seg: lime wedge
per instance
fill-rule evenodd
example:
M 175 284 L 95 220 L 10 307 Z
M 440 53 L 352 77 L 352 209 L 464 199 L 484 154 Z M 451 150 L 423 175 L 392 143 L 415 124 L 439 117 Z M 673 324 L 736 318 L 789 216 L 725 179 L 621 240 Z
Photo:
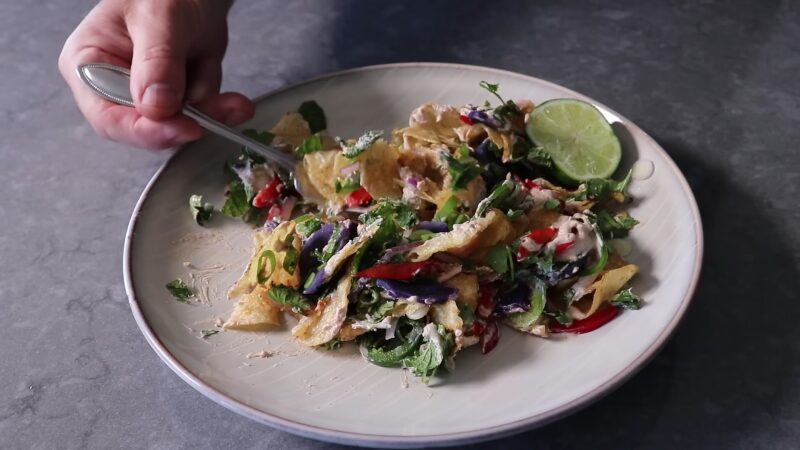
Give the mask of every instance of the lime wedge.
M 609 123 L 593 105 L 583 101 L 571 99 L 557 99 L 544 102 L 533 109 L 526 125 L 526 132 L 535 144 L 543 148 L 552 158 L 559 178 L 567 177 L 567 181 L 580 182 L 596 178 L 607 178 L 613 174 L 621 159 L 621 145 Z

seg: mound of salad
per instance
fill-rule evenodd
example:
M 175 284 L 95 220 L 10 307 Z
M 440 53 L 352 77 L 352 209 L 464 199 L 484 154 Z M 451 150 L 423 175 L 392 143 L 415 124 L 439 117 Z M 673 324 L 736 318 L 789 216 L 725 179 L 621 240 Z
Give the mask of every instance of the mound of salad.
M 283 116 L 270 131 L 248 131 L 252 137 L 295 154 L 302 161 L 298 175 L 304 182 L 305 199 L 261 157 L 246 148 L 224 168 L 230 179 L 221 213 L 254 225 L 254 253 L 241 279 L 231 289 L 228 297 L 238 301 L 223 328 L 247 331 L 265 330 L 280 325 L 285 312 L 298 320 L 291 333 L 303 345 L 333 349 L 351 341 L 357 344 L 366 360 L 380 366 L 406 368 L 425 381 L 444 370 L 452 370 L 455 354 L 474 345 L 489 354 L 501 338 L 501 326 L 546 339 L 553 333 L 586 333 L 605 325 L 625 309 L 639 309 L 641 301 L 627 285 L 639 268 L 625 261 L 609 241 L 625 238 L 637 222 L 624 211 L 630 174 L 620 180 L 591 175 L 592 167 L 605 165 L 603 171 L 612 173 L 619 161 L 619 146 L 599 112 L 591 105 L 575 100 L 558 100 L 548 112 L 528 101 L 508 101 L 499 96 L 497 84 L 482 83 L 498 100 L 494 106 L 423 104 L 411 113 L 408 125 L 390 132 L 372 131 L 345 141 L 328 133 L 326 116 L 317 102 L 309 101 Z M 214 207 L 194 195 L 190 200 L 192 215 L 200 226 L 212 218 Z M 536 123 L 557 125 L 560 133 L 584 134 L 583 141 L 560 138 Z M 589 127 L 601 138 L 585 139 Z M 589 170 L 569 166 L 579 160 Z

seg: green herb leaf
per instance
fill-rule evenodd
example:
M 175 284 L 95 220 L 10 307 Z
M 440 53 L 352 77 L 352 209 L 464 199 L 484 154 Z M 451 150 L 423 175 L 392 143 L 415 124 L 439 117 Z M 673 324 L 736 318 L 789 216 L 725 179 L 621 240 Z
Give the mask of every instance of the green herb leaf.
M 641 305 L 641 300 L 639 297 L 632 293 L 630 288 L 621 291 L 612 299 L 611 299 L 609 303 L 615 306 L 619 306 L 623 308 L 632 310 L 636 310 L 640 309 Z
M 604 239 L 614 239 L 627 237 L 629 233 L 638 222 L 626 213 L 623 213 L 613 216 L 607 210 L 602 210 L 596 214 L 596 223 L 597 227 L 600 231 L 601 235 Z
M 420 229 L 421 230 L 416 230 L 412 232 L 409 236 L 409 241 L 413 242 L 416 241 L 423 241 L 428 240 L 436 236 L 436 233 L 428 230 Z
M 387 300 L 380 303 L 374 310 L 374 316 L 378 318 L 382 318 L 388 315 L 393 309 L 396 302 Z
M 422 333 L 423 327 L 420 321 L 414 321 L 401 318 L 397 328 L 396 337 L 388 341 L 384 339 L 384 332 L 378 332 L 368 333 L 359 337 L 359 342 L 362 348 L 366 350 L 366 359 L 373 364 L 383 367 L 396 367 L 404 364 L 405 358 L 413 355 L 420 346 L 423 340 Z
M 560 205 L 560 201 L 556 199 L 549 199 L 545 201 L 544 206 L 545 209 L 552 210 L 558 209 Z
M 513 253 L 510 247 L 506 245 L 495 245 L 489 249 L 483 261 L 496 272 L 501 275 L 507 275 L 512 281 L 514 278 L 514 260 Z
M 320 345 L 319 346 L 319 347 L 329 351 L 337 349 L 341 347 L 342 345 L 342 341 L 337 338 L 333 339 Z
M 379 139 L 383 134 L 383 130 L 372 130 L 366 132 L 361 136 L 351 145 L 340 142 L 343 151 L 343 155 L 348 158 L 353 159 L 365 151 Z
M 594 179 L 588 180 L 585 184 L 585 189 L 586 197 L 591 200 L 603 201 L 609 199 L 613 193 L 619 193 L 625 196 L 627 188 L 631 180 L 632 172 L 630 171 L 622 181 L 616 181 L 612 179 Z
M 244 184 L 240 181 L 233 181 L 230 185 L 226 200 L 221 210 L 224 215 L 231 217 L 241 217 L 247 213 L 250 208 L 250 200 L 251 200 L 246 192 Z
M 423 383 L 427 383 L 429 378 L 435 374 L 444 361 L 445 353 L 445 337 L 440 333 L 444 330 L 431 323 L 423 328 L 422 336 L 425 341 L 420 347 L 416 355 L 404 359 L 402 363 L 403 367 L 409 368 L 413 373 L 421 378 Z
M 293 275 L 298 263 L 299 259 L 299 252 L 293 247 L 294 235 L 292 234 L 288 234 L 284 243 L 287 247 L 285 253 L 283 263 L 283 269 L 291 275 Z
M 442 152 L 442 156 L 446 163 L 452 180 L 452 190 L 458 190 L 465 189 L 469 182 L 481 174 L 482 170 L 476 159 L 469 156 L 469 151 L 467 148 L 465 156 L 463 152 L 459 152 L 458 157 L 454 157 L 447 151 Z
M 312 134 L 327 129 L 327 120 L 324 111 L 316 101 L 311 100 L 303 102 L 299 107 L 298 112 L 309 125 Z
M 365 213 L 358 217 L 360 221 L 367 225 L 375 221 L 380 218 L 384 218 L 384 222 L 396 222 L 398 226 L 405 229 L 410 228 L 417 224 L 418 218 L 413 208 L 407 203 L 402 200 L 386 198 L 382 198 Z
M 316 231 L 322 226 L 322 222 L 312 214 L 306 214 L 295 218 L 296 228 L 295 226 L 296 231 L 304 237 L 306 237 Z
M 549 169 L 553 167 L 552 159 L 549 153 L 548 153 L 540 147 L 532 146 L 525 157 L 527 161 L 535 165 L 541 166 Z
M 279 304 L 287 306 L 299 311 L 310 309 L 312 305 L 311 301 L 294 289 L 283 285 L 275 285 L 270 288 L 267 295 L 274 301 Z
M 273 273 L 276 268 L 276 258 L 275 253 L 271 250 L 264 250 L 259 256 L 257 263 L 257 267 L 256 271 L 258 284 L 264 284 L 270 277 Z M 267 259 L 270 264 L 270 270 L 268 274 L 262 275 Z
M 339 194 L 347 194 L 356 190 L 361 187 L 360 182 L 360 172 L 357 171 L 352 175 L 344 179 L 337 179 L 335 182 L 335 192 Z
M 214 207 L 211 203 L 204 203 L 201 195 L 196 195 L 196 194 L 189 197 L 189 204 L 192 215 L 193 218 L 198 225 L 203 226 L 213 217 Z
M 528 195 L 524 187 L 509 179 L 507 179 L 495 187 L 490 194 L 479 203 L 474 217 L 483 217 L 490 209 L 495 208 L 506 211 L 510 214 L 516 210 L 524 212 L 528 210 L 532 204 L 532 197 Z
M 463 303 L 458 302 L 457 305 L 459 310 L 459 314 L 462 319 L 464 323 L 464 327 L 467 328 L 474 322 L 476 317 L 474 311 L 467 305 Z
M 315 134 L 305 139 L 297 148 L 295 153 L 299 156 L 304 156 L 304 155 L 316 152 L 321 151 L 323 147 L 322 144 L 322 140 L 319 134 Z
M 315 255 L 320 262 L 320 265 L 324 265 L 333 255 L 336 249 L 336 244 L 343 229 L 338 222 L 334 224 L 334 229 L 330 238 L 326 244 L 323 248 L 316 251 Z
M 194 296 L 194 295 L 187 285 L 180 279 L 176 279 L 166 284 L 166 288 L 175 299 L 176 300 L 183 303 L 189 303 L 188 299 Z
M 219 330 L 211 329 L 207 330 L 201 330 L 201 338 L 206 339 L 210 337 L 219 333 Z

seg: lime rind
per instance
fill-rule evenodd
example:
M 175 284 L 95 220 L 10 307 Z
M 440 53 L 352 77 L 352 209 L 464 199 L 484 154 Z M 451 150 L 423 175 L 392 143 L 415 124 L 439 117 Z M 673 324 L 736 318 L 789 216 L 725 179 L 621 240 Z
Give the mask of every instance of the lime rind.
M 581 182 L 589 179 L 610 177 L 618 167 L 622 152 L 620 143 L 611 126 L 596 107 L 586 102 L 572 99 L 556 99 L 547 101 L 537 106 L 530 114 L 526 128 L 527 133 L 534 143 L 544 149 L 552 158 L 559 178 L 565 178 L 570 181 Z

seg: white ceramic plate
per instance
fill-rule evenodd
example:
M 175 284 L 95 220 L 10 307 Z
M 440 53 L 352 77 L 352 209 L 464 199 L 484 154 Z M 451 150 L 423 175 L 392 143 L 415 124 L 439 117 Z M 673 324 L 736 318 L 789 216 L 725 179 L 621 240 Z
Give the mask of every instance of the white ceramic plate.
M 225 291 L 239 275 L 250 254 L 251 230 L 238 221 L 217 216 L 209 229 L 196 226 L 188 213 L 187 198 L 196 192 L 220 206 L 223 187 L 223 161 L 236 155 L 239 148 L 212 136 L 182 148 L 152 178 L 134 210 L 125 242 L 124 275 L 132 312 L 148 342 L 167 365 L 194 388 L 221 405 L 250 418 L 287 431 L 324 440 L 352 444 L 394 447 L 458 444 L 505 435 L 544 424 L 584 406 L 612 390 L 645 364 L 666 341 L 688 306 L 698 278 L 702 252 L 702 230 L 695 200 L 682 174 L 656 142 L 628 120 L 594 101 L 623 137 L 626 167 L 635 159 L 652 161 L 656 170 L 650 179 L 634 182 L 630 191 L 637 199 L 630 211 L 641 223 L 632 234 L 633 252 L 628 258 L 642 268 L 632 287 L 648 302 L 639 312 L 626 312 L 605 327 L 586 335 L 539 339 L 504 329 L 497 349 L 484 357 L 473 347 L 457 355 L 457 371 L 426 386 L 399 370 L 372 366 L 363 361 L 352 346 L 331 352 L 307 349 L 292 341 L 288 326 L 267 334 L 224 331 L 207 339 L 200 338 L 201 330 L 213 328 L 214 319 L 227 317 L 234 304 L 225 298 Z M 326 109 L 331 133 L 353 137 L 368 129 L 391 129 L 407 122 L 409 114 L 420 103 L 479 104 L 492 97 L 478 86 L 481 79 L 500 84 L 503 97 L 541 102 L 553 98 L 588 98 L 557 85 L 524 75 L 486 68 L 441 64 L 402 64 L 362 68 L 328 75 L 263 96 L 258 102 L 256 116 L 248 126 L 269 129 L 285 111 L 294 110 L 304 100 L 315 99 Z M 174 301 L 163 285 L 180 276 L 198 291 L 203 304 L 187 305 Z M 271 357 L 252 357 L 263 351 Z

